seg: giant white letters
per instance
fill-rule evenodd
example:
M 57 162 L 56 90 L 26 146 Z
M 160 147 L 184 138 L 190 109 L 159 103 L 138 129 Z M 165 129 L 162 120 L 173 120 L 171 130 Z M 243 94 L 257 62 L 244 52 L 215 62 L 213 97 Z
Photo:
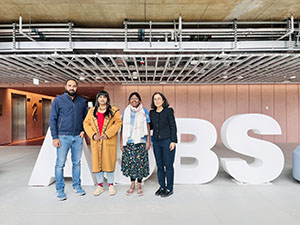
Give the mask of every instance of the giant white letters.
M 247 133 L 250 130 L 257 134 L 281 134 L 281 129 L 277 121 L 267 115 L 259 114 L 239 114 L 231 117 L 225 121 L 221 129 L 221 137 L 225 146 L 233 151 L 255 158 L 254 162 L 248 164 L 245 160 L 238 158 L 221 158 L 221 163 L 225 171 L 238 181 L 243 183 L 254 184 L 259 184 L 269 182 L 277 178 L 282 171 L 284 164 L 284 157 L 282 152 L 279 147 L 272 143 L 262 140 L 250 137 Z
M 39 154 L 33 170 L 28 184 L 30 186 L 47 186 L 53 182 L 54 182 L 54 174 L 56 155 L 56 148 L 52 145 L 52 141 L 51 132 L 49 128 Z M 94 177 L 92 175 L 92 170 L 91 155 L 85 140 L 83 140 L 83 152 L 81 160 L 81 180 L 83 185 L 95 185 Z M 72 177 L 72 165 L 71 160 L 70 153 L 69 151 L 65 166 L 64 173 L 65 177 Z
M 194 119 L 180 118 L 176 120 L 178 131 L 178 140 L 179 140 L 176 151 L 175 166 L 175 183 L 180 184 L 199 184 L 206 183 L 214 179 L 218 171 L 219 165 L 218 159 L 215 153 L 210 150 L 215 144 L 217 139 L 217 133 L 215 128 L 209 121 L 198 119 Z M 196 138 L 191 142 L 181 142 L 181 134 L 192 134 Z M 181 162 L 183 157 L 190 158 L 194 158 L 194 164 L 182 164 Z
M 221 163 L 225 171 L 238 181 L 244 183 L 253 184 L 257 184 L 269 182 L 277 178 L 280 174 L 284 165 L 284 159 L 283 154 L 278 146 L 269 142 L 248 136 L 248 131 L 251 130 L 257 134 L 268 135 L 281 134 L 281 130 L 279 124 L 271 117 L 261 114 L 242 114 L 233 116 L 225 121 L 221 129 L 221 137 L 225 146 L 231 150 L 254 158 L 254 162 L 248 164 L 245 160 L 238 158 L 221 158 Z M 175 184 L 201 184 L 209 182 L 214 179 L 218 171 L 219 163 L 217 156 L 211 149 L 215 144 L 217 139 L 217 133 L 215 127 L 209 121 L 198 119 L 179 118 L 176 119 L 178 130 L 178 142 L 176 150 L 175 163 Z M 54 180 L 55 150 L 52 144 L 52 140 L 49 129 L 34 168 L 28 185 L 48 186 Z M 91 155 L 84 140 L 82 163 L 82 185 L 94 185 L 94 178 L 91 173 Z M 118 152 L 115 177 L 115 182 L 123 184 L 130 184 L 129 178 L 123 176 L 120 170 L 121 158 L 121 151 L 118 146 Z M 154 170 L 155 164 L 152 147 L 149 151 L 150 177 Z M 182 134 L 191 134 L 196 138 L 191 142 L 182 142 L 181 137 Z M 68 156 L 65 169 L 65 176 L 71 176 L 71 161 Z M 193 163 L 187 164 L 182 163 L 186 157 L 192 159 Z

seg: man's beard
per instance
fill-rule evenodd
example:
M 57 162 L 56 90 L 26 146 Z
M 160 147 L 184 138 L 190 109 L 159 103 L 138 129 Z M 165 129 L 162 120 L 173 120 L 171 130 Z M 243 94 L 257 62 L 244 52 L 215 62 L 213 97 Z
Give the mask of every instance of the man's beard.
M 78 91 L 71 92 L 70 93 L 67 89 L 66 92 L 68 95 L 73 97 L 76 96 L 77 92 Z

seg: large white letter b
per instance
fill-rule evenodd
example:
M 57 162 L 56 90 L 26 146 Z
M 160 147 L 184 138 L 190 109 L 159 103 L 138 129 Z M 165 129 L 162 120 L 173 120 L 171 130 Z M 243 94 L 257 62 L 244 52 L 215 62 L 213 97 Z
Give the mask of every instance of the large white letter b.
M 214 179 L 218 171 L 219 166 L 219 162 L 217 157 L 215 153 L 210 150 L 215 144 L 217 139 L 217 133 L 215 127 L 209 122 L 205 120 L 197 119 L 188 119 L 180 118 L 176 120 L 178 131 L 179 142 L 177 146 L 175 162 L 175 183 L 180 184 L 201 184 L 206 183 Z M 194 135 L 195 139 L 191 142 L 182 142 L 181 137 L 182 134 L 189 134 Z M 194 158 L 194 163 L 188 164 L 184 164 L 180 162 L 185 158 Z

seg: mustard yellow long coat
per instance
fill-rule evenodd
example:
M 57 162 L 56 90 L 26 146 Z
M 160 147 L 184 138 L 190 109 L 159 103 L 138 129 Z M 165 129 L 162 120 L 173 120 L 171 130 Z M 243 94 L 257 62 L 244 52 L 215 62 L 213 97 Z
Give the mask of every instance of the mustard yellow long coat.
M 116 160 L 117 156 L 117 140 L 118 132 L 122 124 L 122 121 L 119 110 L 118 108 L 112 106 L 113 116 L 106 116 L 104 120 L 104 124 L 103 126 L 102 133 L 107 135 L 108 139 L 103 139 L 99 141 L 96 141 L 92 138 L 94 134 L 99 134 L 99 129 L 97 119 L 94 115 L 94 111 L 95 107 L 91 108 L 88 113 L 83 123 L 84 129 L 87 134 L 91 140 L 92 161 L 93 167 L 93 172 L 113 172 L 115 169 Z

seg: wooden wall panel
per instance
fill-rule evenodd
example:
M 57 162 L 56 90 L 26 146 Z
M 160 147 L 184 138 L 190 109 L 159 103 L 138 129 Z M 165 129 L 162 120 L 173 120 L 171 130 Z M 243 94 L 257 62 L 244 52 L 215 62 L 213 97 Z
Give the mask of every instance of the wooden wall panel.
M 248 113 L 249 111 L 249 86 L 247 85 L 237 85 L 237 113 L 239 114 Z
M 286 133 L 287 135 L 286 128 L 286 85 L 275 85 L 274 88 L 274 117 L 280 125 L 282 130 L 282 135 L 277 136 L 276 134 L 275 138 L 275 142 L 285 143 L 286 141 Z
M 151 91 L 149 86 L 139 86 L 139 91 L 138 91 L 142 99 L 143 106 L 148 109 L 149 112 L 151 108 Z
M 104 88 L 110 91 L 115 103 L 117 103 L 122 111 L 127 104 L 128 95 L 133 91 L 138 91 L 141 95 L 145 107 L 150 109 L 151 99 L 153 93 L 157 91 L 164 93 L 169 102 L 170 106 L 174 108 L 176 117 L 199 118 L 204 119 L 213 123 L 217 130 L 220 139 L 220 130 L 224 121 L 233 115 L 240 113 L 262 113 L 270 116 L 274 118 L 279 122 L 282 129 L 283 135 L 274 137 L 273 135 L 255 136 L 269 141 L 281 143 L 292 142 L 298 142 L 300 139 L 300 89 L 299 85 L 280 85 L 265 84 L 261 85 L 154 85 L 136 86 L 108 85 Z M 186 137 L 188 141 L 191 141 L 190 137 Z
M 200 118 L 200 92 L 199 85 L 192 85 L 188 86 L 188 96 L 187 117 L 190 118 Z M 193 141 L 194 137 L 193 135 L 189 135 L 187 141 L 189 142 Z
M 262 85 L 262 113 L 274 118 L 274 85 L 270 85 L 265 84 L 267 85 Z M 274 142 L 274 135 L 263 135 L 263 139 L 269 141 Z
M 151 92 L 151 96 L 156 92 L 161 92 L 162 94 L 163 90 L 163 86 L 159 85 L 152 85 L 154 86 L 150 86 Z
M 138 86 L 126 86 L 126 90 L 125 97 L 127 106 L 129 102 L 128 100 L 129 96 L 132 92 L 138 92 Z
M 297 93 L 298 99 L 298 144 L 300 141 L 300 83 L 298 86 L 298 95 Z
M 200 92 L 199 85 L 192 85 L 188 86 L 188 97 L 187 101 L 188 105 L 187 115 L 188 118 L 200 118 Z
M 123 111 L 127 105 L 126 93 L 125 86 L 119 85 L 114 85 L 113 91 L 114 93 L 114 101 L 113 103 L 117 105 L 119 108 L 122 113 Z
M 0 117 L 0 124 L 1 130 L 0 141 L 0 145 L 10 143 L 12 138 L 11 137 L 12 132 L 11 123 L 11 99 L 10 97 L 7 89 L 4 89 L 0 88 L 0 103 L 2 106 L 2 114 Z
M 262 89 L 261 85 L 249 85 L 249 112 L 252 113 L 261 113 L 262 109 Z
M 224 119 L 226 120 L 232 116 L 236 114 L 237 114 L 237 86 L 235 85 L 224 85 L 224 99 L 225 103 L 224 104 Z
M 225 96 L 224 85 L 212 85 L 213 107 L 213 123 L 217 131 L 218 139 L 217 137 L 217 142 L 220 143 L 221 143 L 221 138 L 220 133 L 221 127 L 224 121 L 225 115 Z
M 107 91 L 109 94 L 111 101 L 111 103 L 114 103 L 115 102 L 114 97 L 114 85 L 112 84 L 106 84 L 103 90 Z M 99 90 L 100 92 L 100 89 Z
M 187 118 L 188 116 L 188 90 L 186 85 L 183 86 L 179 85 L 181 86 L 176 86 L 175 95 L 175 109 L 176 107 L 175 113 L 175 117 L 178 118 Z M 181 139 L 183 142 L 187 142 L 190 139 L 188 135 L 183 135 Z
M 262 95 L 261 97 L 262 92 L 261 85 L 249 85 L 249 112 L 252 113 L 261 113 L 262 109 Z M 251 136 L 255 138 L 262 138 L 262 135 L 254 134 L 251 130 L 250 135 Z
M 200 118 L 208 121 L 213 122 L 212 113 L 213 113 L 212 106 L 212 86 L 210 85 L 200 85 L 200 96 L 201 100 L 200 111 Z
M 286 107 L 287 107 L 286 111 L 287 115 L 287 125 L 286 129 L 287 141 L 289 143 L 297 143 L 298 141 L 299 120 L 298 109 L 299 108 L 298 103 L 298 85 L 294 84 L 296 85 L 287 85 L 287 102 Z
M 163 92 L 168 101 L 168 102 L 170 105 L 170 107 L 174 108 L 175 111 L 176 100 L 174 99 L 176 99 L 175 94 L 175 86 L 173 85 L 165 85 L 167 86 L 163 86 Z

